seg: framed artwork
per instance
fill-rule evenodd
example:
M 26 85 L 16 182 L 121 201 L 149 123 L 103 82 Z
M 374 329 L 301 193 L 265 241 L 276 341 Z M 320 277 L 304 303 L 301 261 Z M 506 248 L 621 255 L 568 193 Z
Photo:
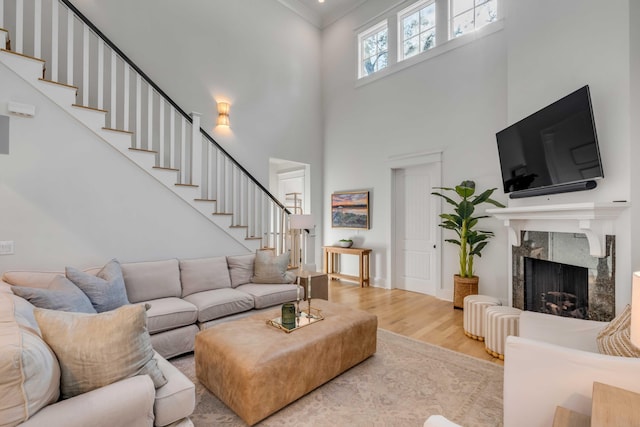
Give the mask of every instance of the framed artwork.
M 355 191 L 353 192 L 336 192 L 331 195 L 331 202 L 332 228 L 369 229 L 369 191 Z

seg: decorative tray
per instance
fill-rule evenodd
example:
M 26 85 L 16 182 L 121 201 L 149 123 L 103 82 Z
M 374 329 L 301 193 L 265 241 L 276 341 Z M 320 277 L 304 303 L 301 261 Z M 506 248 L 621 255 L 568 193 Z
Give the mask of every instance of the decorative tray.
M 274 318 L 266 321 L 267 324 L 283 331 L 287 333 L 290 333 L 301 328 L 325 319 L 321 314 L 320 310 L 311 308 L 311 316 L 308 310 L 302 310 L 299 317 L 296 317 L 296 322 L 295 327 L 288 327 L 282 324 L 281 317 Z

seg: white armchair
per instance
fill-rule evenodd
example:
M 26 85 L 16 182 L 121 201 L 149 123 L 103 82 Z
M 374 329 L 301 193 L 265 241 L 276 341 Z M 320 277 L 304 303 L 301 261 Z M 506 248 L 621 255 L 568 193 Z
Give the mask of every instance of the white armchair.
M 640 359 L 602 355 L 597 352 L 596 335 L 609 323 L 566 318 L 525 311 L 520 316 L 520 337 L 511 336 L 507 338 L 504 371 L 504 427 L 547 427 L 552 425 L 556 407 L 561 406 L 587 415 L 591 415 L 591 401 L 593 382 L 597 381 L 640 393 Z

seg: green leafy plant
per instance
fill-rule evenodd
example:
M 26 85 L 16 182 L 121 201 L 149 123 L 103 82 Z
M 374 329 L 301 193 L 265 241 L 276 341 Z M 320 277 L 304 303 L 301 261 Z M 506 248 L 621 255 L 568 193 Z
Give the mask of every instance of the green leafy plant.
M 352 242 L 352 240 L 350 239 L 341 239 L 338 241 L 343 242 Z
M 490 198 L 496 188 L 486 190 L 480 194 L 476 195 L 475 181 L 466 180 L 454 188 L 442 187 L 434 187 L 444 192 L 432 192 L 431 194 L 441 197 L 455 208 L 453 213 L 444 213 L 440 215 L 442 221 L 439 226 L 446 229 L 455 231 L 459 239 L 446 239 L 445 241 L 459 246 L 460 277 L 473 278 L 473 264 L 474 256 L 481 257 L 481 253 L 494 233 L 490 231 L 475 230 L 479 219 L 487 218 L 487 215 L 473 216 L 476 206 L 485 203 L 489 203 L 497 207 L 506 207 L 499 202 Z M 445 195 L 444 191 L 451 192 L 457 196 L 457 201 Z

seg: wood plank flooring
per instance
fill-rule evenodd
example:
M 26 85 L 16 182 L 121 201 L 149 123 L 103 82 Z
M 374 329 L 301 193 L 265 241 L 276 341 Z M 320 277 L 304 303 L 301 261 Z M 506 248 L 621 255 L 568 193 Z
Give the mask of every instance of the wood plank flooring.
M 471 339 L 464 335 L 463 326 L 463 310 L 453 309 L 452 302 L 438 299 L 427 295 L 396 289 L 391 290 L 371 287 L 361 288 L 357 285 L 345 281 L 333 280 L 329 282 L 329 301 L 336 302 L 352 306 L 372 313 L 377 315 L 379 327 L 408 337 L 443 347 L 475 357 L 502 365 L 502 361 L 489 355 L 485 350 L 484 343 Z

